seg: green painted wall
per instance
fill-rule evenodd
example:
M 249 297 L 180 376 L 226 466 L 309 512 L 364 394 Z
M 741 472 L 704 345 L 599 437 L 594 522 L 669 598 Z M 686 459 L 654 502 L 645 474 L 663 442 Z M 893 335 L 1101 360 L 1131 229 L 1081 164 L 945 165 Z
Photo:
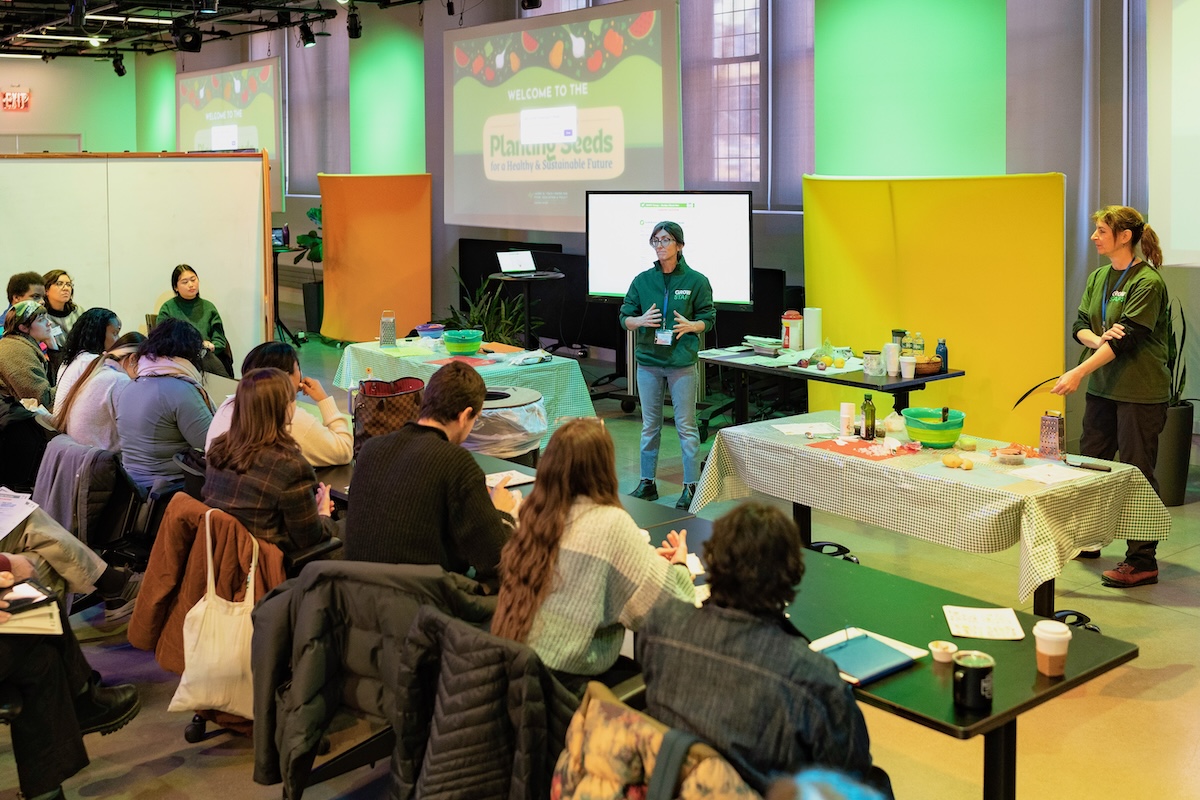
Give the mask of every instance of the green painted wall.
M 117 77 L 108 59 L 62 57 L 46 63 L 38 60 L 0 59 L 0 86 L 23 86 L 31 91 L 30 110 L 22 112 L 0 112 L 0 134 L 77 134 L 81 136 L 81 149 L 93 152 L 119 152 L 136 148 L 134 119 L 135 109 L 134 71 L 127 58 L 127 76 Z
M 815 168 L 819 174 L 916 176 L 1005 174 L 1006 168 L 1006 0 L 815 0 Z
M 408 174 L 425 172 L 425 83 L 423 34 L 419 22 L 419 9 L 416 5 L 382 11 L 360 3 L 359 8 L 364 30 L 362 38 L 350 41 L 350 105 L 351 169 L 354 174 Z
M 137 105 L 136 117 L 137 149 L 143 152 L 176 151 L 176 124 L 175 91 L 176 62 L 173 53 L 167 52 L 150 56 L 141 54 L 136 57 L 135 69 Z

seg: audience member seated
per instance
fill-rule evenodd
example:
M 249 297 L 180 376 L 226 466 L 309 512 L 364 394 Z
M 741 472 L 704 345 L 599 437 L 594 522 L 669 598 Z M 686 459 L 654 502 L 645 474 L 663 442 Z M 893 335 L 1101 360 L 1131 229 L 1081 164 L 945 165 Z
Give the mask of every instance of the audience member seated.
M 0 392 L 0 470 L 0 485 L 21 493 L 31 493 L 47 447 L 46 429 L 36 419 L 36 414 L 28 410 L 15 399 L 6 397 Z
M 449 571 L 466 575 L 471 568 L 480 582 L 494 581 L 502 549 L 510 534 L 521 495 L 501 484 L 489 493 L 484 473 L 467 450 L 461 447 L 482 409 L 486 391 L 483 380 L 473 368 L 455 360 L 436 371 L 425 388 L 418 420 L 405 425 L 401 430 L 372 438 L 363 446 L 356 461 L 347 520 L 344 552 L 347 559 L 402 564 L 437 564 Z
M 46 294 L 41 275 L 35 272 L 24 272 L 12 275 L 8 281 L 6 294 L 7 302 L 4 313 L 0 318 L 0 333 L 4 331 L 3 323 L 9 309 L 17 303 L 23 300 L 31 300 L 44 304 Z
M 123 390 L 131 384 L 137 373 L 138 348 L 147 338 L 137 331 L 122 336 L 98 358 L 93 357 L 86 365 L 86 369 L 72 380 L 69 388 L 60 385 L 53 423 L 56 429 L 70 436 L 79 443 L 119 453 L 120 447 L 116 418 L 117 400 Z M 63 368 L 63 379 L 70 377 L 74 366 L 81 361 L 86 353 L 81 353 L 77 359 Z M 81 320 L 75 331 L 83 325 Z
M 166 319 L 184 320 L 191 323 L 202 334 L 204 354 L 202 370 L 232 379 L 232 363 L 228 342 L 220 315 L 213 303 L 200 297 L 200 287 L 198 275 L 189 265 L 180 264 L 172 272 L 171 285 L 176 296 L 165 301 L 158 311 L 156 326 Z
M 271 341 L 257 346 L 248 353 L 241 366 L 243 376 L 254 369 L 275 368 L 290 376 L 296 390 L 316 402 L 322 417 L 321 421 L 309 413 L 299 411 L 294 401 L 290 406 L 288 432 L 298 445 L 305 460 L 315 468 L 348 464 L 353 458 L 353 435 L 346 419 L 339 411 L 335 401 L 324 389 L 316 378 L 301 376 L 299 360 L 295 349 L 285 342 Z M 234 409 L 235 397 L 229 397 L 218 407 L 209 430 L 205 450 L 209 450 L 218 436 L 228 432 Z
M 47 354 L 50 361 L 52 377 L 56 377 L 62 365 L 68 362 L 64 352 L 68 335 L 83 313 L 83 308 L 73 302 L 73 282 L 69 274 L 59 268 L 45 274 L 42 281 L 46 296 L 45 304 L 51 325 L 51 339 L 47 344 Z
M 575 419 L 564 424 L 553 435 L 542 457 L 533 490 L 522 504 L 518 524 L 500 559 L 501 584 L 497 610 L 492 626 L 493 634 L 528 644 L 567 685 L 581 695 L 588 679 L 606 672 L 616 665 L 627 627 L 636 631 L 647 613 L 664 594 L 692 604 L 696 596 L 686 562 L 685 534 L 678 534 L 669 561 L 654 550 L 619 501 L 613 440 L 599 419 Z M 610 685 L 638 671 L 631 663 L 623 671 L 599 679 Z
M 238 385 L 229 431 L 216 438 L 208 453 L 203 499 L 207 505 L 225 511 L 238 520 L 256 537 L 276 545 L 286 554 L 309 547 L 334 535 L 338 530 L 331 517 L 332 503 L 327 486 L 317 483 L 313 469 L 303 458 L 298 445 L 288 431 L 295 390 L 291 378 L 279 369 L 268 368 L 246 371 Z
M 803 575 L 802 545 L 796 524 L 777 508 L 748 501 L 716 521 L 704 551 L 710 595 L 701 609 L 669 598 L 656 606 L 647 617 L 634 646 L 645 677 L 647 712 L 665 724 L 692 732 L 714 746 L 760 794 L 776 772 L 793 773 L 811 764 L 841 769 L 891 795 L 890 781 L 882 770 L 872 766 L 866 725 L 852 692 L 830 659 L 809 649 L 807 640 L 784 614 Z
M 198 330 L 185 320 L 167 319 L 158 323 L 139 347 L 136 378 L 118 395 L 116 407 L 117 428 L 124 468 L 133 480 L 144 490 L 148 490 L 158 478 L 182 478 L 182 471 L 173 459 L 174 455 L 189 448 L 202 449 L 213 412 L 213 407 L 202 385 L 202 339 Z
M 142 577 L 124 568 L 112 566 L 41 508 L 36 508 L 31 514 L 0 539 L 0 554 L 20 555 L 35 570 L 37 579 L 46 587 L 60 593 L 87 594 L 95 590 L 106 600 L 106 619 L 111 622 L 131 615 Z
M 31 399 L 42 405 L 47 411 L 52 410 L 54 398 L 48 359 L 41 347 L 50 339 L 50 325 L 44 306 L 34 301 L 21 301 L 8 310 L 4 323 L 5 333 L 0 339 L 0 394 L 19 400 Z
M 108 309 L 96 307 L 83 312 L 67 336 L 60 351 L 62 368 L 55 373 L 56 396 L 62 398 L 97 357 L 111 348 L 120 335 L 121 322 L 115 313 Z
M 0 634 L 0 681 L 15 688 L 22 699 L 22 711 L 12 723 L 12 749 L 22 796 L 31 800 L 46 800 L 65 797 L 61 784 L 87 766 L 89 761 L 82 736 L 93 733 L 109 734 L 125 726 L 139 713 L 140 703 L 137 688 L 129 684 L 110 687 L 100 685 L 100 676 L 92 671 L 60 606 L 63 635 Z M 0 589 L 5 589 L 33 573 L 29 562 L 19 556 L 0 556 Z M 0 600 L 0 627 L 9 621 L 8 602 Z

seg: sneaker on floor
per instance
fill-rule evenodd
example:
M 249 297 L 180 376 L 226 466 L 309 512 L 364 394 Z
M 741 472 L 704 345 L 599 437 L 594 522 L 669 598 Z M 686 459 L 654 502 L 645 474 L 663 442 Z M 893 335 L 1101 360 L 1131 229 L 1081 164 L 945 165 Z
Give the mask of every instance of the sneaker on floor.
M 90 680 L 87 690 L 75 699 L 75 710 L 80 729 L 82 734 L 100 733 L 105 735 L 115 732 L 129 723 L 140 712 L 140 701 L 137 688 L 130 684 L 106 687 Z
M 690 484 L 684 484 L 682 493 L 675 506 L 677 509 L 688 510 L 693 502 L 696 486 L 695 482 Z
M 657 500 L 659 496 L 655 481 L 647 479 L 642 479 L 636 489 L 630 493 L 630 496 L 640 499 L 651 501 Z
M 1139 570 L 1131 564 L 1122 561 L 1115 568 L 1102 573 L 1103 583 L 1107 586 L 1117 588 L 1127 588 L 1158 583 L 1158 569 L 1148 570 Z
M 139 572 L 131 574 L 119 597 L 105 599 L 105 622 L 116 622 L 131 616 L 144 574 Z

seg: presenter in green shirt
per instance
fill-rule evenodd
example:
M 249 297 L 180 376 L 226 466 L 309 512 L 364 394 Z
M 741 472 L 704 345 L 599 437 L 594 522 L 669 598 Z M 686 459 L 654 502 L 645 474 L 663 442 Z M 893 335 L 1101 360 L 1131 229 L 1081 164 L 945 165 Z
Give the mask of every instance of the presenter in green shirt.
M 711 286 L 707 278 L 689 266 L 683 256 L 684 234 L 678 223 L 666 221 L 657 223 L 649 239 L 657 257 L 652 267 L 635 276 L 620 308 L 620 324 L 635 334 L 636 378 L 643 419 L 640 466 L 641 480 L 631 496 L 652 500 L 659 498 L 655 480 L 663 418 L 664 386 L 670 390 L 676 430 L 681 444 L 683 467 L 683 491 L 675 507 L 683 509 L 690 508 L 699 474 L 699 435 L 696 420 L 697 366 L 702 334 L 715 325 L 715 309 Z
M 202 336 L 205 353 L 202 364 L 204 371 L 232 379 L 232 357 L 220 314 L 213 303 L 200 297 L 200 284 L 196 271 L 187 264 L 180 264 L 172 271 L 171 284 L 176 296 L 165 301 L 158 312 L 159 320 L 171 318 L 187 321 L 197 328 Z
M 1061 395 L 1071 394 L 1087 378 L 1087 392 L 1080 451 L 1084 455 L 1110 460 L 1119 452 L 1120 461 L 1138 467 L 1157 493 L 1159 488 L 1154 472 L 1160 434 L 1165 425 L 1169 398 L 1170 376 L 1166 365 L 1169 300 L 1166 284 L 1158 270 L 1163 260 L 1157 235 L 1134 208 L 1110 205 L 1092 215 L 1097 227 L 1091 237 L 1098 254 L 1111 262 L 1090 274 L 1073 328 L 1073 336 L 1092 352 L 1077 366 L 1062 375 L 1051 392 Z M 1158 583 L 1155 541 L 1128 541 L 1125 560 L 1102 574 L 1105 585 L 1122 588 Z

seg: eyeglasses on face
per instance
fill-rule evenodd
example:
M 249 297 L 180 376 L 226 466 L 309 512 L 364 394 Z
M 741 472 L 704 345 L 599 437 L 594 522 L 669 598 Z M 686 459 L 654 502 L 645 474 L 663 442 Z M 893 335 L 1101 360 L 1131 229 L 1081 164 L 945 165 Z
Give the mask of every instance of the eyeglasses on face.
M 66 280 L 58 280 L 53 285 L 58 288 L 69 289 L 73 289 L 73 282 Z
M 656 238 L 652 238 L 648 241 L 653 248 L 666 247 L 675 242 L 673 238 L 666 236 Z

